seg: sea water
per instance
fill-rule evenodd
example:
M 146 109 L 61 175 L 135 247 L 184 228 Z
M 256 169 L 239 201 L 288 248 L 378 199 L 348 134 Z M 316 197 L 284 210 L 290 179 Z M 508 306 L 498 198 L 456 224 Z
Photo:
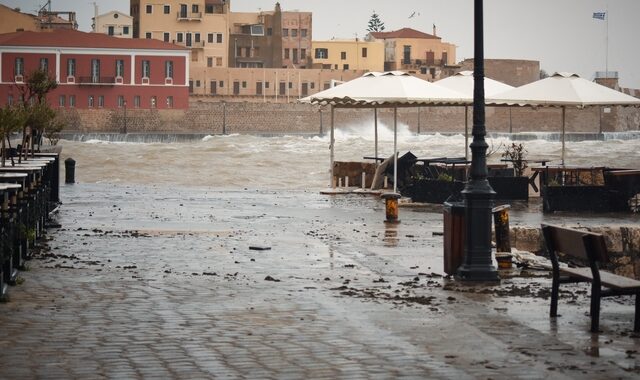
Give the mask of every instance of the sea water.
M 63 158 L 72 157 L 76 162 L 76 181 L 88 183 L 119 183 L 200 186 L 223 188 L 237 188 L 315 190 L 329 185 L 330 138 L 328 133 L 323 136 L 286 135 L 271 137 L 239 134 L 208 136 L 189 142 L 165 143 L 140 143 L 118 142 L 96 139 L 84 141 L 61 140 Z M 604 141 L 566 142 L 565 161 L 566 165 L 593 166 L 605 166 L 621 168 L 640 168 L 640 139 L 624 139 L 625 135 L 611 135 Z M 464 157 L 464 135 L 443 135 L 439 134 L 417 135 L 401 124 L 398 128 L 397 144 L 400 155 L 410 151 L 418 157 Z M 375 151 L 375 133 L 371 126 L 356 125 L 335 130 L 335 161 L 363 161 L 363 156 L 373 155 Z M 561 142 L 541 139 L 523 141 L 528 160 L 548 159 L 559 165 L 561 157 Z M 488 138 L 488 163 L 499 163 L 503 151 L 514 142 L 507 137 Z M 393 151 L 393 131 L 388 126 L 378 125 L 378 156 L 390 156 Z

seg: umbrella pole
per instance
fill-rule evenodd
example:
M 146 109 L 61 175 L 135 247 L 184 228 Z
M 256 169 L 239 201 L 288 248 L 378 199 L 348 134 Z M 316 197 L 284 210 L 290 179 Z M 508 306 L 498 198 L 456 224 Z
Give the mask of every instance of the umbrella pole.
M 378 123 L 377 112 L 377 108 L 374 108 L 374 145 L 375 143 L 374 151 L 375 149 L 374 153 L 376 168 L 378 165 Z
M 467 161 L 469 160 L 468 153 L 468 148 L 469 144 L 468 139 L 468 106 L 465 106 L 465 161 Z
M 331 106 L 331 120 L 330 143 L 330 171 L 331 175 L 330 180 L 330 186 L 335 189 L 334 172 L 334 141 L 335 143 L 334 136 L 334 106 Z
M 395 107 L 394 110 L 394 190 L 393 190 L 395 194 L 397 191 L 397 162 L 398 158 L 397 151 L 397 107 Z
M 566 114 L 566 108 L 564 105 L 562 108 L 562 134 L 561 138 L 562 144 L 561 158 L 561 162 L 564 167 L 565 164 L 565 136 L 566 130 L 565 132 Z

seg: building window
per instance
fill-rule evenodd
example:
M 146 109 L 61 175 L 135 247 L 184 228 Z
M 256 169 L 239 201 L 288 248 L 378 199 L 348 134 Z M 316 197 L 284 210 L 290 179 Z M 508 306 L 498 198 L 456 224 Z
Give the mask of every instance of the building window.
M 207 67 L 213 67 L 213 57 L 207 57 Z
M 296 29 L 292 29 L 291 32 L 291 36 L 293 37 L 297 37 L 298 33 L 298 30 Z
M 285 48 L 284 51 L 284 59 L 289 59 L 290 57 L 290 50 L 289 48 Z
M 192 12 L 193 14 L 197 14 L 199 12 L 199 8 L 198 4 L 192 4 Z
M 116 60 L 116 77 L 124 77 L 124 60 Z
M 70 59 L 67 59 L 67 76 L 72 77 L 74 77 L 76 74 L 76 60 L 72 58 L 68 58 Z
M 152 14 L 152 5 L 146 5 L 146 13 L 148 14 Z
M 315 88 L 315 82 L 310 82 L 310 88 L 313 89 Z
M 362 49 L 362 57 L 365 58 L 367 57 L 367 49 L 368 48 L 364 47 Z
M 151 39 L 152 37 L 152 33 L 150 32 L 146 32 L 145 34 L 145 38 L 147 39 Z
M 301 50 L 300 48 L 300 59 L 302 60 L 306 59 L 306 49 L 302 48 Z
M 40 64 L 39 66 L 40 70 L 45 71 L 45 72 L 48 71 L 48 58 L 41 58 L 40 60 Z
M 259 24 L 257 25 L 251 25 L 250 30 L 250 34 L 253 36 L 264 36 L 264 26 Z
M 265 87 L 264 85 L 265 89 L 267 89 L 269 88 L 269 82 L 267 82 L 269 81 L 265 82 Z
M 200 38 L 200 33 L 195 33 L 194 39 L 196 43 L 199 43 L 201 39 Z
M 346 60 L 346 52 L 341 52 L 341 60 Z
M 93 108 L 94 106 L 94 99 L 93 95 L 89 95 L 88 98 L 88 106 L 89 108 Z
M 150 107 L 155 109 L 157 106 L 157 98 L 156 96 L 152 96 L 150 99 Z
M 291 89 L 293 88 L 293 82 L 288 82 L 288 88 Z
M 170 14 L 170 5 L 164 5 L 163 10 L 164 10 L 164 14 Z
M 224 88 L 224 81 L 219 81 L 219 86 L 220 88 Z
M 174 72 L 174 70 L 173 61 L 165 61 L 165 78 L 173 78 Z
M 129 26 L 123 26 L 123 35 L 129 35 Z
M 282 32 L 283 37 L 288 37 L 289 35 L 289 29 L 285 28 L 284 30 L 283 28 L 283 34 Z
M 222 57 L 216 57 L 216 66 L 220 67 L 221 65 L 222 67 Z
M 217 33 L 217 41 L 215 42 L 219 43 L 222 43 L 223 41 L 223 34 L 219 33 L 218 35 Z
M 242 83 L 242 88 L 246 88 L 247 83 L 248 82 L 244 81 Z
M 12 95 L 8 95 L 7 101 L 7 105 L 12 107 L 14 100 Z
M 205 13 L 209 14 L 213 14 L 214 12 L 214 5 L 212 4 L 205 4 Z
M 20 57 L 16 57 L 18 58 L 15 58 L 15 74 L 16 76 L 21 75 L 19 76 L 24 76 L 24 58 Z
M 183 41 L 183 33 L 177 33 L 176 36 L 177 37 L 177 41 L 178 43 L 182 43 Z
M 65 95 L 60 95 L 59 98 L 59 107 L 65 107 Z
M 315 58 L 318 59 L 327 59 L 328 57 L 328 49 L 324 48 L 316 48 L 315 51 Z
M 296 48 L 292 49 L 293 57 L 293 63 L 296 64 L 298 63 L 298 49 L 294 49 Z
M 343 70 L 348 70 L 349 68 L 349 64 L 343 64 Z
M 117 103 L 119 108 L 121 108 L 125 106 L 125 101 L 124 96 L 120 95 L 119 95 L 117 99 Z
M 208 38 L 207 42 L 209 43 L 213 43 L 214 41 L 214 34 L 212 33 L 208 33 Z
M 99 83 L 100 79 L 100 60 L 98 59 L 92 59 L 91 62 L 91 77 L 92 83 Z
M 142 77 L 145 78 L 149 78 L 150 76 L 150 61 L 146 60 L 143 60 L 142 63 Z
M 306 38 L 307 36 L 307 29 L 302 29 L 300 30 L 301 36 L 302 38 Z
M 164 42 L 170 42 L 170 33 L 166 32 L 163 33 L 163 38 Z
M 403 48 L 403 63 L 406 64 L 410 64 L 411 56 L 411 46 L 409 45 L 404 45 Z
M 166 100 L 167 106 L 167 108 L 173 108 L 174 104 L 173 100 L 173 96 L 168 96 Z
M 113 36 L 115 31 L 114 28 L 114 26 L 108 26 L 108 34 L 109 36 Z
M 98 98 L 98 106 L 99 108 L 103 108 L 104 106 L 104 96 L 102 95 L 101 94 Z
M 75 95 L 70 95 L 69 98 L 69 107 L 75 107 L 76 103 L 76 100 Z
M 140 108 L 141 103 L 141 99 L 139 95 L 135 95 L 137 96 L 134 96 L 134 108 Z
M 201 85 L 201 81 L 200 80 L 196 80 L 196 87 L 198 87 L 198 89 Z
M 239 87 L 240 89 L 239 83 L 238 81 L 234 81 L 233 86 L 233 94 L 235 95 L 239 95 Z

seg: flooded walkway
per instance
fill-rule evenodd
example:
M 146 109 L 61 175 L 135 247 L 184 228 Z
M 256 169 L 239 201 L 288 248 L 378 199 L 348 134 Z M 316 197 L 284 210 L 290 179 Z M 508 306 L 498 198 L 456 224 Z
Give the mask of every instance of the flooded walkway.
M 600 335 L 589 334 L 588 285 L 563 286 L 557 322 L 548 318 L 550 278 L 535 273 L 504 279 L 498 287 L 468 287 L 442 277 L 442 216 L 436 209 L 400 209 L 401 224 L 385 225 L 383 204 L 379 199 L 359 196 L 327 197 L 314 191 L 195 188 L 147 185 L 77 184 L 61 190 L 63 204 L 56 219 L 63 227 L 50 231 L 45 246 L 21 276 L 25 282 L 11 289 L 11 302 L 0 305 L 0 378 L 397 378 L 635 378 L 640 373 L 639 340 L 631 335 L 634 305 L 629 298 L 603 300 Z M 538 219 L 528 220 L 514 211 L 514 223 L 538 223 Z

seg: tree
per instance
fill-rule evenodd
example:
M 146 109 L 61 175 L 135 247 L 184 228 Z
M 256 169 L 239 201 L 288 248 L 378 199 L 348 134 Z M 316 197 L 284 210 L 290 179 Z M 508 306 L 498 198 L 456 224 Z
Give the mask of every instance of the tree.
M 10 139 L 12 133 L 20 131 L 24 126 L 26 119 L 26 113 L 22 106 L 7 106 L 4 108 L 0 108 L 0 127 L 1 149 L 1 166 L 5 167 L 6 148 L 5 141 L 8 145 L 8 148 L 11 149 L 11 143 Z
M 379 17 L 379 16 L 374 9 L 373 14 L 372 14 L 368 23 L 367 31 L 370 32 L 381 32 L 385 30 L 385 28 L 384 24 Z
M 25 159 L 29 147 L 33 153 L 36 140 L 39 144 L 46 128 L 50 126 L 57 113 L 48 106 L 46 97 L 49 92 L 58 87 L 55 78 L 51 77 L 47 71 L 43 70 L 34 70 L 26 79 L 24 84 L 18 87 L 23 108 L 25 109 L 27 116 L 26 121 L 23 126 L 22 148 Z M 23 155 L 21 154 L 19 160 L 20 161 Z
M 550 76 L 548 74 L 544 69 L 540 69 L 539 74 L 539 79 L 544 79 Z

